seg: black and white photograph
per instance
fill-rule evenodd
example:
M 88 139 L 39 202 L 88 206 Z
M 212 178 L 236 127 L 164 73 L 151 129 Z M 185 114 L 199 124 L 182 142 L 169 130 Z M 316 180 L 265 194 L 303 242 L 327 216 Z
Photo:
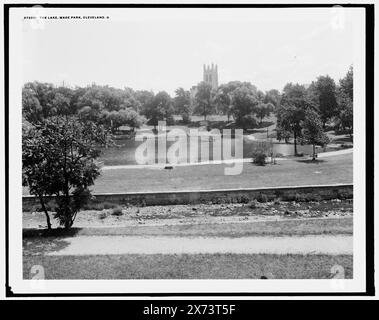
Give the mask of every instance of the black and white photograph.
M 4 13 L 7 23 L 8 61 L 6 118 L 8 180 L 7 233 L 7 285 L 10 295 L 109 294 L 223 295 L 296 294 L 372 294 L 373 194 L 373 167 L 367 167 L 367 156 L 373 157 L 373 128 L 367 121 L 373 120 L 373 71 L 373 38 L 366 33 L 373 28 L 373 7 L 369 5 L 232 5 L 203 4 L 181 5 L 62 5 L 56 4 L 10 5 Z M 153 306 L 146 313 L 155 314 Z

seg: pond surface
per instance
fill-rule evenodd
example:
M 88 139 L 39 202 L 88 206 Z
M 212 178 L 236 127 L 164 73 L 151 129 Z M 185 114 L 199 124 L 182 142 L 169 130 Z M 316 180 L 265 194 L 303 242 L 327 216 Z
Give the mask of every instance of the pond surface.
M 167 154 L 174 153 L 178 160 L 178 163 L 201 162 L 230 159 L 235 157 L 238 158 L 251 158 L 254 153 L 258 150 L 263 150 L 267 153 L 273 152 L 276 156 L 289 156 L 294 154 L 294 144 L 272 143 L 265 141 L 255 140 L 239 137 L 234 138 L 226 137 L 222 140 L 209 137 L 201 137 L 197 139 L 197 143 L 188 138 L 177 141 L 167 141 L 164 147 L 164 139 L 155 138 L 149 143 L 150 149 L 147 151 L 148 142 L 142 141 L 137 141 L 133 138 L 129 139 L 120 139 L 116 140 L 117 147 L 113 147 L 104 149 L 99 160 L 104 161 L 104 165 L 126 165 L 141 164 L 164 163 L 167 158 Z M 312 154 L 312 145 L 298 145 L 297 149 L 299 153 L 308 154 Z M 235 147 L 236 143 L 242 147 L 240 151 L 237 150 L 237 156 L 235 153 L 236 149 Z M 176 152 L 173 146 L 170 153 L 170 148 L 176 142 Z M 136 160 L 136 153 L 139 160 Z

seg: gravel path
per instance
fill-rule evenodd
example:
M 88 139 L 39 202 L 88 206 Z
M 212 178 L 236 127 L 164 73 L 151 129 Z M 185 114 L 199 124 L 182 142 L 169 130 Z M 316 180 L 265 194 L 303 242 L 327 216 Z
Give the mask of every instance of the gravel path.
M 266 254 L 327 254 L 332 255 L 353 253 L 353 236 L 338 235 L 338 236 L 266 237 L 252 237 L 230 238 L 217 237 L 212 238 L 202 237 L 169 237 L 113 236 L 79 236 L 65 239 L 68 243 L 64 249 L 47 253 L 47 255 L 106 255 L 139 254 L 188 254 L 211 253 Z

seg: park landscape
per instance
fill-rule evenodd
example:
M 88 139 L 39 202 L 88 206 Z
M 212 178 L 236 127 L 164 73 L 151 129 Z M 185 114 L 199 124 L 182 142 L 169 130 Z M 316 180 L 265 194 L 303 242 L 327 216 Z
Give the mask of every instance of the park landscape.
M 167 92 L 140 91 L 129 88 L 120 89 L 95 84 L 85 87 L 56 86 L 48 83 L 30 82 L 24 85 L 22 95 L 23 121 L 23 272 L 25 279 L 29 279 L 32 266 L 42 265 L 46 279 L 269 279 L 309 279 L 352 278 L 353 193 L 321 194 L 315 191 L 306 194 L 298 193 L 296 187 L 313 186 L 353 186 L 353 130 L 352 126 L 353 70 L 351 66 L 345 76 L 336 82 L 328 76 L 320 76 L 308 85 L 289 83 L 281 90 L 260 91 L 252 83 L 233 81 L 213 88 L 211 82 L 203 81 L 189 90 L 178 88 L 172 98 Z M 147 131 L 159 135 L 158 121 L 165 121 L 167 131 L 180 128 L 185 132 L 195 128 L 208 137 L 216 131 L 242 129 L 243 158 L 233 160 L 243 163 L 243 171 L 237 175 L 225 175 L 225 168 L 232 164 L 223 159 L 191 162 L 181 159 L 177 164 L 157 163 L 137 164 L 133 157 L 139 144 L 134 137 Z M 96 201 L 100 194 L 138 194 L 142 200 L 144 193 L 166 192 L 171 193 L 187 191 L 193 193 L 247 189 L 262 189 L 258 196 L 233 198 L 221 197 L 205 201 L 198 197 L 184 203 L 161 205 L 143 202 L 129 202 L 127 197 L 118 201 Z M 278 188 L 293 187 L 294 193 L 291 197 L 270 197 L 263 188 Z M 215 151 L 212 144 L 205 144 L 211 156 Z M 343 275 L 339 274 L 335 266 L 343 266 Z

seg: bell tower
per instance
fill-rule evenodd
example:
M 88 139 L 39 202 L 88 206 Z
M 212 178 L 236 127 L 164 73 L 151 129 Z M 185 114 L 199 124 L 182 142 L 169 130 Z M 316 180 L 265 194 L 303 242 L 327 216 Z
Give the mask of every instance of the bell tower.
M 218 66 L 213 64 L 209 65 L 203 65 L 203 81 L 210 84 L 214 90 L 218 88 Z

